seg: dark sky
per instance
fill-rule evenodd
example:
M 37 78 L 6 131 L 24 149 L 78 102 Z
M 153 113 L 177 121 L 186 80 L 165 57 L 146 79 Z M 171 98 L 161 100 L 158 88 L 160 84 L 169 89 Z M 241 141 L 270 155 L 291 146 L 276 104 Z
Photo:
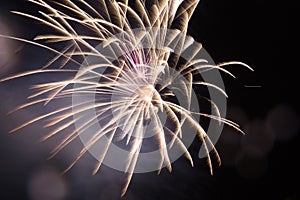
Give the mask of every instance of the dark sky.
M 173 163 L 174 170 L 171 174 L 164 170 L 158 177 L 155 172 L 135 175 L 124 199 L 130 200 L 171 199 L 221 199 L 269 199 L 292 200 L 300 199 L 299 189 L 297 185 L 299 173 L 297 164 L 300 126 L 298 89 L 298 57 L 293 47 L 292 32 L 293 19 L 291 5 L 288 1 L 254 0 L 202 0 L 191 19 L 188 31 L 210 54 L 216 63 L 234 60 L 245 62 L 253 68 L 254 73 L 238 66 L 231 66 L 230 71 L 237 75 L 237 80 L 225 76 L 224 81 L 228 95 L 228 117 L 241 124 L 247 136 L 236 136 L 236 132 L 226 128 L 217 146 L 224 163 L 219 167 L 214 165 L 214 175 L 210 176 L 205 161 L 196 158 L 197 141 L 191 148 L 195 161 L 195 168 L 190 167 L 188 162 L 183 158 Z M 23 111 L 9 116 L 4 114 L 26 100 L 24 96 L 31 80 L 26 79 L 8 83 L 0 83 L 0 199 L 22 199 L 26 200 L 55 199 L 81 200 L 108 199 L 118 199 L 124 178 L 123 174 L 105 167 L 95 177 L 90 174 L 94 161 L 88 155 L 68 173 L 62 177 L 58 175 L 72 159 L 70 155 L 75 155 L 71 148 L 51 160 L 45 159 L 58 138 L 47 142 L 39 143 L 40 135 L 47 132 L 37 125 L 15 135 L 8 133 L 18 122 L 37 115 L 40 111 L 36 109 Z M 10 10 L 21 10 L 30 12 L 36 8 L 21 0 L 0 0 L 0 33 L 7 33 L 28 38 L 34 37 L 40 26 L 24 18 L 9 13 Z M 11 66 L 11 69 L 0 70 L 0 74 L 11 73 L 33 68 L 41 64 L 45 53 L 32 51 L 30 47 L 14 44 L 16 48 L 14 56 L 5 66 Z M 38 134 L 32 133 L 37 129 Z

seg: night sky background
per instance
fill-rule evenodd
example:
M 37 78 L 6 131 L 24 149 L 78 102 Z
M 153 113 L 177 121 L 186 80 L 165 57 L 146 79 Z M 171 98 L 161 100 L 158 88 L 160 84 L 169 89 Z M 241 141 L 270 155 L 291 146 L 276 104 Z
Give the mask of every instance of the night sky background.
M 182 158 L 173 163 L 173 172 L 169 173 L 165 168 L 158 177 L 156 172 L 134 175 L 127 193 L 122 199 L 132 200 L 173 199 L 203 199 L 207 200 L 236 199 L 269 199 L 292 200 L 300 199 L 299 180 L 299 132 L 300 128 L 298 75 L 296 71 L 299 65 L 297 51 L 293 49 L 292 30 L 293 20 L 290 1 L 256 0 L 201 0 L 190 22 L 188 32 L 192 36 L 204 46 L 216 63 L 234 60 L 242 61 L 253 67 L 254 72 L 238 66 L 231 66 L 230 70 L 239 78 L 235 79 L 225 76 L 224 81 L 228 95 L 228 118 L 240 124 L 246 135 L 242 136 L 229 128 L 225 128 L 217 145 L 223 164 L 219 167 L 214 164 L 214 176 L 210 175 L 205 159 L 197 160 L 198 140 L 189 148 L 196 164 L 193 169 L 186 159 Z M 110 200 L 119 199 L 125 176 L 121 173 L 104 166 L 96 176 L 90 175 L 96 160 L 87 154 L 72 170 L 60 177 L 60 174 L 76 156 L 74 150 L 81 142 L 77 142 L 52 159 L 47 160 L 48 154 L 60 138 L 55 138 L 45 142 L 38 141 L 47 131 L 38 123 L 23 129 L 16 134 L 8 134 L 10 130 L 20 123 L 30 119 L 46 109 L 41 106 L 7 115 L 8 111 L 25 102 L 32 81 L 39 82 L 38 77 L 34 76 L 35 80 L 29 77 L 0 84 L 0 199 L 49 200 Z M 47 52 L 24 44 L 0 38 L 0 78 L 14 73 L 39 68 L 47 57 Z M 12 35 L 29 39 L 41 32 L 41 26 L 35 22 L 9 12 L 10 10 L 35 11 L 36 7 L 22 0 L 0 0 L 0 34 Z M 249 86 L 262 86 L 260 87 L 244 87 Z

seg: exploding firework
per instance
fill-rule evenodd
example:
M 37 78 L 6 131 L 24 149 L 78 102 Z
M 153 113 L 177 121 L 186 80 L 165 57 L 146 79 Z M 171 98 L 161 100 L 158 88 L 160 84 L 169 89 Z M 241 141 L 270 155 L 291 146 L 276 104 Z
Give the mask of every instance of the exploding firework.
M 196 42 L 187 35 L 188 22 L 199 1 L 195 0 L 163 0 L 159 1 L 135 0 L 132 6 L 127 0 L 113 1 L 102 0 L 91 3 L 83 0 L 73 1 L 57 1 L 28 0 L 42 8 L 37 15 L 14 11 L 12 12 L 33 19 L 53 29 L 51 33 L 37 36 L 33 41 L 10 36 L 1 36 L 32 44 L 46 49 L 56 55 L 40 69 L 23 73 L 2 79 L 1 82 L 25 76 L 44 73 L 69 73 L 71 78 L 32 86 L 38 91 L 30 97 L 32 101 L 16 108 L 17 110 L 41 103 L 45 104 L 67 98 L 71 99 L 70 105 L 45 114 L 31 120 L 15 128 L 13 132 L 40 120 L 50 120 L 47 127 L 55 127 L 53 131 L 43 138 L 45 140 L 75 125 L 74 131 L 67 132 L 65 137 L 53 151 L 52 155 L 56 154 L 79 136 L 82 140 L 85 146 L 67 170 L 71 168 L 87 151 L 91 152 L 98 161 L 93 173 L 97 172 L 103 163 L 110 166 L 109 161 L 104 161 L 111 157 L 121 165 L 118 169 L 127 173 L 127 180 L 122 195 L 126 192 L 141 155 L 149 145 L 157 150 L 159 156 L 152 160 L 155 164 L 158 171 L 165 167 L 171 171 L 172 155 L 172 148 L 179 147 L 181 154 L 185 155 L 193 166 L 193 161 L 187 149 L 188 145 L 183 138 L 190 133 L 185 131 L 184 126 L 192 127 L 201 141 L 212 174 L 212 166 L 209 152 L 213 150 L 219 163 L 221 161 L 207 133 L 199 123 L 199 116 L 203 116 L 216 121 L 220 124 L 226 124 L 241 132 L 239 126 L 233 122 L 226 119 L 221 115 L 218 104 L 211 99 L 205 98 L 211 105 L 212 113 L 199 112 L 192 106 L 195 99 L 194 87 L 203 86 L 217 91 L 222 95 L 226 96 L 225 89 L 215 83 L 211 83 L 198 77 L 210 71 L 220 71 L 233 76 L 224 66 L 232 64 L 240 64 L 250 69 L 247 65 L 239 62 L 232 62 L 215 65 L 210 63 L 207 59 L 200 56 L 199 52 L 204 51 L 201 44 Z M 127 153 L 125 157 L 115 152 L 112 157 L 110 152 L 113 146 L 125 149 Z M 62 61 L 60 67 L 52 67 L 57 65 L 57 61 Z M 62 50 L 57 46 L 63 46 Z

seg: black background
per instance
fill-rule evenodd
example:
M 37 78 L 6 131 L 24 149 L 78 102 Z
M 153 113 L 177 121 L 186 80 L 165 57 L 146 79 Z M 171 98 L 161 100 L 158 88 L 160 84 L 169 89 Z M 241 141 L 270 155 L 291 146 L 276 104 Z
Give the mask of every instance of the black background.
M 235 66 L 230 69 L 238 78 L 234 80 L 225 76 L 226 89 L 229 95 L 228 106 L 239 106 L 246 113 L 249 120 L 264 119 L 273 108 L 283 104 L 288 106 L 299 113 L 298 82 L 298 63 L 297 49 L 292 48 L 296 44 L 292 37 L 293 19 L 291 5 L 288 1 L 254 0 L 202 0 L 198 6 L 190 22 L 188 31 L 196 40 L 202 43 L 205 48 L 217 63 L 226 61 L 237 60 L 244 62 L 253 67 L 254 72 Z M 293 200 L 300 199 L 298 180 L 299 173 L 298 160 L 299 131 L 297 136 L 287 141 L 275 141 L 272 149 L 263 159 L 267 162 L 267 167 L 263 174 L 256 178 L 246 178 L 240 175 L 234 166 L 214 167 L 214 175 L 210 176 L 203 160 L 194 161 L 196 166 L 192 169 L 184 159 L 177 161 L 173 164 L 174 170 L 170 175 L 165 169 L 159 177 L 152 173 L 134 176 L 127 195 L 123 198 L 128 200 L 135 199 L 272 199 Z M 0 199 L 29 199 L 27 182 L 31 175 L 42 166 L 50 166 L 60 171 L 66 166 L 66 162 L 61 162 L 59 157 L 51 161 L 46 161 L 47 150 L 39 155 L 28 156 L 20 154 L 20 149 L 16 150 L 10 146 L 22 144 L 14 141 L 24 140 L 24 136 L 8 135 L 8 130 L 13 127 L 14 122 L 6 119 L 7 115 L 2 115 L 0 123 L 1 127 L 0 144 Z M 86 185 L 86 181 L 78 181 L 78 185 L 70 184 L 66 199 L 117 199 L 121 187 L 120 180 L 114 182 L 115 176 L 124 176 L 120 173 L 111 172 L 108 168 L 103 169 L 114 174 L 112 180 L 108 174 L 109 186 L 95 183 Z M 0 1 L 0 15 L 15 32 L 15 35 L 32 38 L 39 29 L 39 25 L 21 17 L 13 15 L 8 11 L 17 9 L 25 11 L 30 11 L 36 8 L 20 0 Z M 5 98 L 13 97 L 3 93 L 0 98 L 0 104 L 2 111 L 6 107 L 17 105 Z M 33 52 L 19 53 L 18 57 L 26 63 Z M 29 144 L 34 152 L 35 147 L 40 145 L 37 139 Z M 72 175 L 66 173 L 65 180 L 72 182 Z M 103 187 L 114 192 L 100 195 L 104 191 Z M 22 67 L 14 70 L 21 71 L 31 67 Z M 99 172 L 97 180 L 103 181 Z M 250 88 L 244 85 L 262 86 Z M 3 91 L 6 86 L 0 82 Z M 19 83 L 12 86 L 17 89 Z M 248 168 L 251 172 L 251 162 Z M 94 179 L 88 175 L 89 179 Z

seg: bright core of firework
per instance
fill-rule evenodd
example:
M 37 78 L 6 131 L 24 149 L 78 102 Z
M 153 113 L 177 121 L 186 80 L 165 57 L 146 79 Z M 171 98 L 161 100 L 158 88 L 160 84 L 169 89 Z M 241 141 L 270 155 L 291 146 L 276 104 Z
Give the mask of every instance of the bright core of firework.
M 96 2 L 69 0 L 64 1 L 28 0 L 42 8 L 36 15 L 16 11 L 12 12 L 37 21 L 54 30 L 50 33 L 37 36 L 33 41 L 11 36 L 0 36 L 28 43 L 46 49 L 56 55 L 40 69 L 26 72 L 0 80 L 1 82 L 25 76 L 36 75 L 43 73 L 67 73 L 72 74 L 72 78 L 65 80 L 33 85 L 37 92 L 29 97 L 33 101 L 17 107 L 14 111 L 41 103 L 47 104 L 51 101 L 92 95 L 93 99 L 89 99 L 76 102 L 33 119 L 15 128 L 13 132 L 33 123 L 44 119 L 48 120 L 48 127 L 56 126 L 53 131 L 43 138 L 45 140 L 59 133 L 64 132 L 74 124 L 78 124 L 75 130 L 66 133 L 66 136 L 53 151 L 52 155 L 56 154 L 79 136 L 97 123 L 102 125 L 87 140 L 84 148 L 67 170 L 71 168 L 74 164 L 102 138 L 106 137 L 107 141 L 97 158 L 97 162 L 94 173 L 98 171 L 114 140 L 124 140 L 129 149 L 129 157 L 123 159 L 127 162 L 124 170 L 128 176 L 122 195 L 125 194 L 135 169 L 142 147 L 148 124 L 152 124 L 152 130 L 160 156 L 157 169 L 161 170 L 165 165 L 171 172 L 171 165 L 169 150 L 175 144 L 179 146 L 182 152 L 193 165 L 191 156 L 182 140 L 183 135 L 186 134 L 182 128 L 184 124 L 188 124 L 195 129 L 198 137 L 203 141 L 203 145 L 206 152 L 209 166 L 212 174 L 211 160 L 209 153 L 211 148 L 220 163 L 219 156 L 207 134 L 194 116 L 204 116 L 228 125 L 241 132 L 237 124 L 221 117 L 217 104 L 212 100 L 205 98 L 211 105 L 214 114 L 196 112 L 191 110 L 192 92 L 194 86 L 201 86 L 212 88 L 225 95 L 225 91 L 216 84 L 203 81 L 195 80 L 195 76 L 211 70 L 217 70 L 235 77 L 223 67 L 232 64 L 240 64 L 250 69 L 247 65 L 239 62 L 224 63 L 217 65 L 211 64 L 204 58 L 196 57 L 203 46 L 186 35 L 188 22 L 200 0 L 135 0 L 133 5 L 128 4 L 128 0 L 100 0 Z M 182 94 L 186 105 L 181 105 L 171 100 L 178 92 Z M 172 127 L 166 126 L 159 114 L 164 113 L 170 121 Z M 86 113 L 92 109 L 96 112 L 92 117 Z M 179 86 L 174 87 L 169 86 L 177 81 Z M 102 51 L 97 48 L 97 44 L 101 44 Z M 180 59 L 180 55 L 185 55 L 184 61 Z M 141 45 L 145 40 L 148 46 Z M 177 78 L 180 76 L 184 77 L 184 81 Z M 94 58 L 94 63 L 87 58 Z M 113 37 L 119 33 L 121 37 Z M 54 68 L 59 63 L 59 67 Z

